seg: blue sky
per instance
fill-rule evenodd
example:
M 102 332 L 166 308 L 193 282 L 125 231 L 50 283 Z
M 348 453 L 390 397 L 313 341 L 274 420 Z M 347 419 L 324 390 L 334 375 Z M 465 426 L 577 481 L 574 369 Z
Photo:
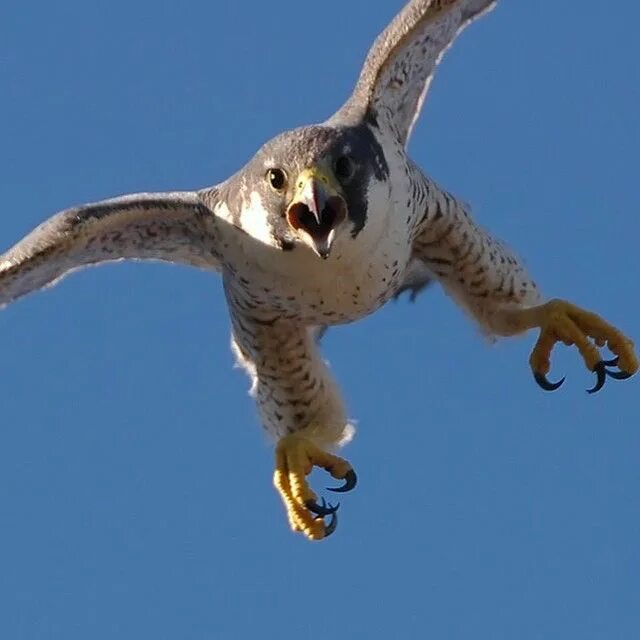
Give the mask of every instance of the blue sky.
M 221 284 L 210 274 L 165 265 L 127 264 L 88 270 L 0 312 L 1 387 L 0 392 L 0 637 L 13 639 L 180 638 L 184 640 L 267 638 L 344 638 L 629 639 L 640 633 L 640 445 L 638 379 L 610 385 L 593 398 L 583 391 L 593 382 L 572 350 L 558 348 L 553 373 L 568 375 L 563 391 L 546 395 L 532 382 L 527 363 L 534 336 L 488 346 L 460 311 L 435 288 L 412 305 L 404 300 L 353 326 L 331 330 L 324 347 L 360 431 L 346 452 L 360 474 L 359 488 L 343 499 L 339 532 L 324 543 L 312 544 L 288 532 L 281 504 L 271 485 L 272 451 L 258 425 L 243 373 L 233 369 Z M 6 248 L 48 215 L 71 205 L 132 191 L 196 188 L 220 181 L 244 163 L 261 143 L 283 129 L 326 118 L 347 96 L 373 38 L 401 5 L 401 0 L 247 3 L 228 0 L 167 3 L 137 0 L 25 2 L 0 6 L 0 243 Z M 601 1 L 579 3 L 502 2 L 496 11 L 467 30 L 444 60 L 411 145 L 412 156 L 442 185 L 472 203 L 477 218 L 521 253 L 547 295 L 562 296 L 600 312 L 639 340 L 638 251 L 640 197 L 638 193 L 640 10 L 632 1 L 616 3 L 615 13 Z

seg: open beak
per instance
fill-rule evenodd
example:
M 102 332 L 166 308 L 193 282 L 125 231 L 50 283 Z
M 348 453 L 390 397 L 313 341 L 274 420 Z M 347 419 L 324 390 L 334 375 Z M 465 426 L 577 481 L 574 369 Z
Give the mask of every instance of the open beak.
M 302 231 L 307 237 L 309 244 L 316 254 L 322 258 L 327 258 L 334 240 L 336 227 L 346 218 L 346 203 L 340 193 L 334 178 L 318 168 L 314 167 L 303 171 L 296 180 L 296 190 L 292 201 L 287 210 L 287 219 L 290 226 L 297 231 Z

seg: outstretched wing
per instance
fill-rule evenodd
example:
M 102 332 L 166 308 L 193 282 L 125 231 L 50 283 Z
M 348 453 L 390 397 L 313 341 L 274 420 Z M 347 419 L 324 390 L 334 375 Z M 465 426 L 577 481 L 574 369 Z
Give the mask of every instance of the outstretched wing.
M 382 121 L 389 126 L 402 144 L 406 144 L 419 114 L 436 67 L 444 53 L 464 27 L 477 17 L 494 6 L 496 0 L 411 0 L 394 19 L 374 43 L 366 59 L 354 92 L 349 99 L 331 120 L 353 122 L 365 119 Z
M 184 264 L 215 270 L 219 265 L 216 243 L 216 217 L 197 192 L 177 192 L 172 193 L 145 193 L 124 196 L 66 210 L 52 217 L 34 230 L 0 258 L 0 307 L 30 292 L 52 284 L 69 272 L 84 266 L 125 259 L 144 260 L 157 260 Z

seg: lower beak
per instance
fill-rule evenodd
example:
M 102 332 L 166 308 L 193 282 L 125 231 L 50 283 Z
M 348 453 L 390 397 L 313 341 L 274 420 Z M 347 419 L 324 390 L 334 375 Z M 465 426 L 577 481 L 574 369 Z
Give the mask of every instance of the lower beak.
M 318 256 L 325 258 L 329 255 L 335 236 L 335 228 L 346 218 L 346 204 L 335 183 L 329 176 L 317 168 L 304 170 L 296 179 L 296 191 L 293 199 L 287 210 L 287 218 L 290 225 L 295 229 L 303 232 L 308 237 L 310 246 Z

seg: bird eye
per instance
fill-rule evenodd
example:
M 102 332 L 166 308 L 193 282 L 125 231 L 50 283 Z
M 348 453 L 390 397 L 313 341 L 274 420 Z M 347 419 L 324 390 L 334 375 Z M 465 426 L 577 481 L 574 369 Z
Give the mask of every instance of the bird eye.
M 349 156 L 343 155 L 338 158 L 335 163 L 334 170 L 336 177 L 341 180 L 347 180 L 352 177 L 355 170 L 355 167 L 353 161 Z
M 276 191 L 282 191 L 286 184 L 286 176 L 285 172 L 281 169 L 277 168 L 273 168 L 268 170 L 266 174 L 266 178 L 271 187 Z

